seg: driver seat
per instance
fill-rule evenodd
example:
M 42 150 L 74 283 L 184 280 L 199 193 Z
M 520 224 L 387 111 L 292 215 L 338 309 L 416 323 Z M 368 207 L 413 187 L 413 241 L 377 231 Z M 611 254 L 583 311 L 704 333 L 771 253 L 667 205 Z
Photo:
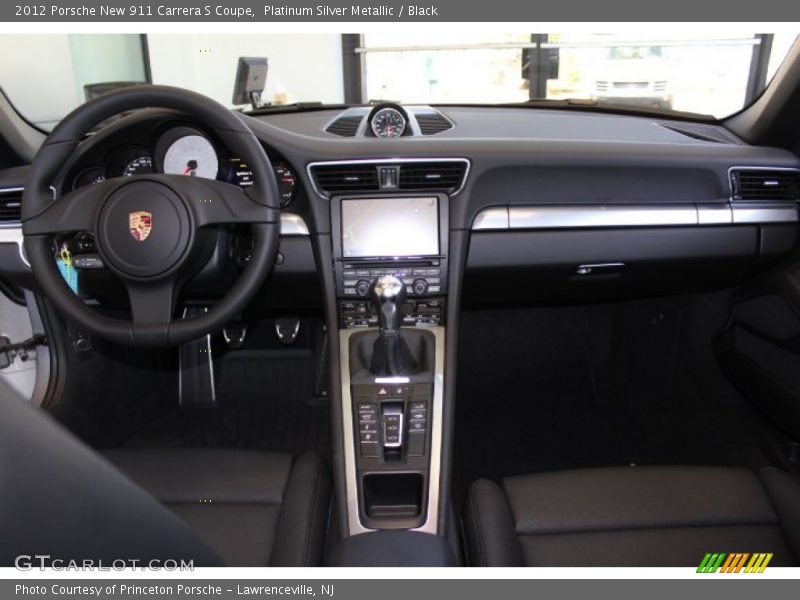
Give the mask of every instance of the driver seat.
M 326 466 L 317 454 L 310 453 L 294 458 L 289 454 L 236 449 L 196 448 L 168 448 L 164 449 L 124 449 L 103 451 L 102 455 L 136 484 L 157 499 L 190 526 L 207 545 L 218 554 L 228 566 L 247 567 L 280 566 L 320 566 L 331 497 L 331 482 Z
M 19 558 L 46 555 L 53 561 L 102 561 L 106 565 L 121 560 L 147 566 L 151 560 L 192 561 L 194 566 L 321 566 L 332 491 L 330 476 L 320 457 L 310 454 L 294 459 L 288 454 L 230 449 L 193 449 L 185 448 L 113 450 L 98 454 L 67 431 L 45 412 L 21 401 L 0 397 L 0 532 L 0 566 L 14 566 Z

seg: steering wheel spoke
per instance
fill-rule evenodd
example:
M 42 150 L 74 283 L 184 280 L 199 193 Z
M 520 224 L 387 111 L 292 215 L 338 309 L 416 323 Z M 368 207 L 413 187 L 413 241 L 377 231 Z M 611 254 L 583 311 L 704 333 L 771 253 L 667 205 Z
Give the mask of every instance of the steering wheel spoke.
M 168 278 L 160 281 L 137 282 L 129 280 L 124 282 L 128 293 L 134 329 L 162 326 L 166 328 L 173 318 L 178 288 L 174 280 Z
M 30 217 L 23 222 L 23 228 L 25 235 L 33 236 L 42 235 L 52 235 L 82 231 L 96 232 L 99 212 L 105 198 L 117 188 L 120 183 L 110 180 L 101 183 L 73 191 L 53 201 L 41 212 L 34 216 Z
M 172 175 L 168 176 L 170 185 L 186 199 L 193 214 L 197 228 L 221 224 L 258 224 L 279 222 L 279 211 L 256 202 L 250 196 L 247 190 L 233 184 L 202 178 Z

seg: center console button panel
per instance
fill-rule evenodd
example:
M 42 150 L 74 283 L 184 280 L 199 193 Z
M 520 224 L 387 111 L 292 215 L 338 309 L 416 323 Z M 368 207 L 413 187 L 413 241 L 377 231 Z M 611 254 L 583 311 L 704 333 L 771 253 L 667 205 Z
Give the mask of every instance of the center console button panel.
M 351 385 L 351 393 L 354 400 L 354 423 L 358 432 L 361 458 L 372 460 L 364 461 L 364 467 L 371 468 L 388 463 L 397 463 L 408 464 L 409 459 L 426 456 L 426 446 L 432 396 L 432 385 L 427 383 L 413 385 L 393 384 Z M 417 461 L 412 461 L 415 467 Z
M 404 326 L 434 326 L 444 324 L 445 304 L 444 299 L 417 300 L 412 299 L 407 302 L 406 313 L 403 322 Z M 377 326 L 378 320 L 374 309 L 368 300 L 342 300 L 339 305 L 340 328 L 364 328 Z

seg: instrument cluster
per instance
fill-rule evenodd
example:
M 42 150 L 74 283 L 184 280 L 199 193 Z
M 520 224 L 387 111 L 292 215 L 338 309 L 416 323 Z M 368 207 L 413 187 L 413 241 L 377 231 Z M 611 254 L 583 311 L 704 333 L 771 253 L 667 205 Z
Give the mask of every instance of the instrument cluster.
M 187 126 L 169 128 L 158 137 L 153 147 L 133 145 L 114 150 L 104 164 L 89 166 L 78 171 L 72 179 L 72 190 L 99 183 L 109 178 L 126 177 L 158 173 L 215 179 L 245 188 L 253 185 L 253 174 L 246 162 L 240 157 L 229 155 L 200 130 Z M 281 207 L 289 206 L 296 196 L 298 180 L 296 172 L 286 161 L 275 157 L 271 158 L 277 181 Z

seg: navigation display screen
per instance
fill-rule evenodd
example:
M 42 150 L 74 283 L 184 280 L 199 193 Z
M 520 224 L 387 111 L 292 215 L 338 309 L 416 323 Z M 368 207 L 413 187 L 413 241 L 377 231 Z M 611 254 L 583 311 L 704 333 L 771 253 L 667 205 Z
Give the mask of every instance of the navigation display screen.
M 343 258 L 380 257 L 434 256 L 439 254 L 438 202 L 436 197 L 414 198 L 355 199 L 342 201 Z

